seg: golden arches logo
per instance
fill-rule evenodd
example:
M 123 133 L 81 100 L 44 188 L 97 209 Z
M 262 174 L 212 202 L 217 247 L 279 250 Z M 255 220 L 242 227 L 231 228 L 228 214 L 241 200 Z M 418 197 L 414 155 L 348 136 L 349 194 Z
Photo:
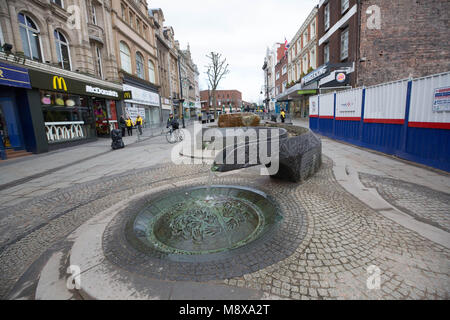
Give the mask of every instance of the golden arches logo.
M 130 91 L 124 91 L 124 99 L 131 100 L 132 98 L 132 92 Z
M 53 79 L 53 89 L 58 90 L 56 89 L 67 91 L 67 86 L 64 78 L 62 77 L 54 76 Z

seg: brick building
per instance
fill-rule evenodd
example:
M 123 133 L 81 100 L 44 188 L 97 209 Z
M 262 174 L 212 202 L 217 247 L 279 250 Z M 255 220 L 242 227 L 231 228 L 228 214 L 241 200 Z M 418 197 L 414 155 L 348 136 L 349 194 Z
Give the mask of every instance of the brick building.
M 216 90 L 216 94 L 217 108 L 218 111 L 223 111 L 230 112 L 230 107 L 233 112 L 240 111 L 243 103 L 242 97 L 242 93 L 237 90 Z M 202 111 L 211 112 L 214 110 L 214 107 L 211 105 L 213 100 L 212 96 L 212 92 L 207 90 L 202 90 L 200 94 L 202 106 Z
M 343 87 L 356 84 L 355 65 L 358 56 L 359 40 L 359 23 L 358 0 L 321 0 L 319 4 L 318 13 L 318 44 L 319 48 L 318 61 L 319 67 L 311 73 L 306 76 L 302 82 L 305 85 L 309 83 L 314 84 L 322 88 L 334 88 Z M 335 80 L 338 75 L 342 77 L 339 81 Z
M 359 43 L 360 47 L 358 63 L 356 68 L 357 78 L 357 86 L 368 86 L 380 83 L 411 77 L 419 77 L 449 71 L 450 67 L 450 53 L 449 44 L 450 34 L 448 24 L 448 14 L 450 10 L 450 2 L 439 0 L 416 1 L 406 0 L 389 1 L 385 0 L 370 0 L 361 2 L 360 6 L 361 20 L 361 27 Z M 368 9 L 374 5 L 380 7 L 380 29 L 376 29 L 373 22 L 375 12 L 367 14 Z
M 288 82 L 288 58 L 286 53 L 285 55 L 284 45 L 282 45 L 279 49 L 282 53 L 281 55 L 279 51 L 277 63 L 275 67 L 275 91 L 277 96 L 282 93 L 286 90 L 286 86 Z
M 448 44 L 449 33 L 447 13 L 450 9 L 450 2 L 437 0 L 421 1 L 399 0 L 395 1 L 381 0 L 322 0 L 319 2 L 318 19 L 319 53 L 318 57 L 319 67 L 304 78 L 302 84 L 314 84 L 323 88 L 335 88 L 350 86 L 367 86 L 412 77 L 419 77 L 449 71 L 450 67 L 450 52 Z

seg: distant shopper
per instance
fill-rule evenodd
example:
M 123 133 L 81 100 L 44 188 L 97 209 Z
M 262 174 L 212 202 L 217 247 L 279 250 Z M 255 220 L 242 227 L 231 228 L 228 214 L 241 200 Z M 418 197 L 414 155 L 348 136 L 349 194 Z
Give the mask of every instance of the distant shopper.
M 133 131 L 133 127 L 134 125 L 132 119 L 128 116 L 127 120 L 126 121 L 126 129 L 127 127 L 128 136 L 132 136 L 133 134 L 132 129 Z
M 143 134 L 142 129 L 143 123 L 143 119 L 139 114 L 136 120 L 136 125 L 139 131 L 140 136 L 141 135 Z
M 285 115 L 284 109 L 282 109 L 280 115 L 282 123 L 285 123 L 286 113 Z
M 123 137 L 125 136 L 126 122 L 123 116 L 121 116 L 119 122 L 119 129 L 121 130 L 122 136 Z

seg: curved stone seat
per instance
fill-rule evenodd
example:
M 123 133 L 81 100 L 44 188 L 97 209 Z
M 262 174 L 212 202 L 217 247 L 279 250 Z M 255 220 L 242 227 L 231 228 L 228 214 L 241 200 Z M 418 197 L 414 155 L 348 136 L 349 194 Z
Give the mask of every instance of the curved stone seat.
M 322 161 L 322 147 L 321 140 L 309 129 L 290 125 L 276 124 L 272 124 L 265 127 L 252 128 L 258 132 L 258 138 L 261 130 L 273 128 L 279 128 L 278 134 L 274 137 L 269 137 L 265 140 L 251 141 L 247 141 L 243 144 L 224 145 L 225 147 L 222 152 L 217 155 L 215 163 L 215 169 L 220 172 L 225 172 L 249 167 L 263 164 L 258 154 L 257 161 L 250 161 L 249 153 L 252 145 L 255 144 L 267 143 L 268 151 L 268 155 L 271 156 L 271 139 L 279 139 L 279 168 L 276 174 L 270 175 L 274 178 L 295 182 L 304 181 L 316 173 L 320 168 Z M 246 155 L 244 163 L 237 161 L 239 152 Z M 265 166 L 270 167 L 270 162 Z

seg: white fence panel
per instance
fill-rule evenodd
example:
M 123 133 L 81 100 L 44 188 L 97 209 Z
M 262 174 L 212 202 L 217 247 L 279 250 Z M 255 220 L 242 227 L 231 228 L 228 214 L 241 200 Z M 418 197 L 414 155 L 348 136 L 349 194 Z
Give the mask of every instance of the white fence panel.
M 450 123 L 450 72 L 446 73 L 413 80 L 412 84 L 411 101 L 409 119 L 410 124 L 419 123 Z
M 327 93 L 329 94 L 324 94 L 319 96 L 319 116 L 321 117 L 326 116 L 324 117 L 334 116 L 334 93 Z
M 315 95 L 317 96 L 311 96 L 309 99 L 309 115 L 312 116 L 318 116 L 319 112 L 318 104 L 319 102 L 319 96 Z
M 336 95 L 336 120 L 348 120 L 352 119 L 361 118 L 362 99 L 362 95 L 363 89 L 361 88 L 351 90 L 339 92 Z
M 364 119 L 376 120 L 380 120 L 380 122 L 389 122 L 393 120 L 399 122 L 404 121 L 406 104 L 407 87 L 408 79 L 394 82 L 366 88 Z

